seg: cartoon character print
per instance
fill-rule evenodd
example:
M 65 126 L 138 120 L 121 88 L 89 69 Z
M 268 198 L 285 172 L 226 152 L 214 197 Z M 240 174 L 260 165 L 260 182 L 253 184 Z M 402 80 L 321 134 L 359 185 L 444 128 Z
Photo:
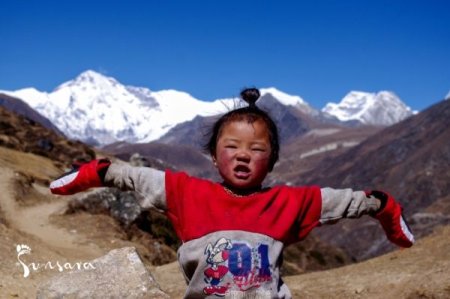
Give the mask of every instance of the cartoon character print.
M 268 244 L 259 244 L 253 248 L 245 242 L 234 241 L 224 238 L 220 238 L 214 245 L 209 243 L 205 249 L 206 261 L 209 267 L 204 270 L 205 281 L 208 285 L 202 291 L 207 295 L 214 295 L 222 297 L 226 295 L 230 288 L 244 292 L 253 288 L 258 288 L 266 282 L 272 281 L 270 266 L 270 262 L 268 256 Z M 225 275 L 229 278 L 225 281 Z
M 232 248 L 232 245 L 230 240 L 224 238 L 220 238 L 213 246 L 210 242 L 207 246 L 205 250 L 205 254 L 207 255 L 207 263 L 211 266 L 204 270 L 205 282 L 209 284 L 209 286 L 205 287 L 203 291 L 206 295 L 210 295 L 225 296 L 228 289 L 228 286 L 220 285 L 222 281 L 224 276 L 228 273 L 228 267 L 222 264 L 228 260 L 229 254 L 228 250 Z

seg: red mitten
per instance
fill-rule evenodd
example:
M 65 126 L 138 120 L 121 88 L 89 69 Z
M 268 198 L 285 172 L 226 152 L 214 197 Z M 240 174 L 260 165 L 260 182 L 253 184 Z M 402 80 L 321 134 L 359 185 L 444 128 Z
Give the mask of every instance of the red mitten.
M 64 174 L 60 177 L 53 181 L 50 185 L 50 189 L 53 194 L 68 195 L 74 194 L 78 192 L 81 192 L 93 187 L 99 187 L 103 186 L 102 181 L 102 177 L 111 163 L 108 159 L 102 159 L 98 160 L 93 160 L 87 163 L 83 164 L 78 168 Z
M 366 194 L 369 196 L 371 195 L 377 198 L 381 201 L 381 206 L 380 211 L 376 214 L 374 216 L 380 223 L 388 239 L 393 243 L 399 246 L 404 247 L 410 247 L 415 243 L 414 237 L 402 214 L 402 208 L 400 204 L 396 202 L 394 198 L 390 194 L 380 191 L 371 191 Z

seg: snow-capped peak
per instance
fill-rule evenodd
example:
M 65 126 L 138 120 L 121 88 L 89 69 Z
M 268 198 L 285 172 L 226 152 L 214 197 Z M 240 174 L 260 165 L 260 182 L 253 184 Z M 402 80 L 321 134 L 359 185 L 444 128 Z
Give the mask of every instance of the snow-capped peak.
M 34 108 L 35 107 L 43 104 L 47 102 L 48 100 L 48 93 L 39 91 L 33 87 L 27 87 L 29 88 L 25 88 L 15 91 L 16 92 L 1 91 L 4 93 L 22 99 L 27 99 L 26 101 L 30 106 Z
M 71 138 L 106 144 L 116 141 L 141 142 L 147 142 L 159 138 L 179 123 L 191 120 L 198 115 L 210 115 L 224 112 L 224 107 L 219 103 L 204 102 L 196 99 L 187 93 L 174 90 L 164 90 L 155 92 L 143 87 L 124 86 L 112 77 L 108 77 L 90 70 L 82 73 L 74 79 L 61 84 L 52 93 L 44 93 L 32 88 L 7 93 L 23 100 L 40 113 L 49 119 L 63 132 Z
M 201 101 L 182 91 L 172 90 L 153 91 L 144 87 L 124 86 L 114 78 L 103 75 L 91 70 L 82 73 L 75 78 L 60 85 L 51 93 L 41 92 L 33 88 L 27 88 L 16 91 L 1 91 L 7 94 L 22 99 L 37 111 L 50 120 L 63 132 L 72 139 L 77 139 L 105 144 L 117 141 L 138 142 L 147 142 L 158 139 L 179 123 L 189 121 L 198 116 L 208 116 L 221 114 L 239 106 L 241 102 L 237 98 L 219 99 L 212 102 Z M 391 92 L 381 92 L 374 94 L 354 91 L 348 94 L 340 104 L 329 104 L 323 110 L 343 120 L 353 119 L 357 118 L 366 123 L 373 123 L 386 125 L 397 121 L 412 112 Z M 292 107 L 310 115 L 317 115 L 319 112 L 308 105 L 301 97 L 285 93 L 273 87 L 260 89 L 262 96 L 270 95 L 281 104 Z
M 381 91 L 377 93 L 371 93 L 359 91 L 351 91 L 342 99 L 340 103 L 328 103 L 321 111 L 327 114 L 332 115 L 342 121 L 357 120 L 365 124 L 376 125 L 390 125 L 398 122 L 413 114 L 412 109 L 404 104 L 395 93 L 388 91 Z
M 68 88 L 79 88 L 83 89 L 90 88 L 94 86 L 100 88 L 108 87 L 111 85 L 119 84 L 114 78 L 106 76 L 91 70 L 87 70 L 79 75 L 74 79 L 63 83 L 57 87 L 54 91 L 61 89 Z
M 276 99 L 282 104 L 288 106 L 293 106 L 298 109 L 307 114 L 313 115 L 317 115 L 319 112 L 315 109 L 312 107 L 305 101 L 300 97 L 296 95 L 291 95 L 281 91 L 273 87 L 269 87 L 271 88 L 262 88 L 260 89 L 261 95 L 262 96 L 269 94 L 273 96 Z
M 299 104 L 304 105 L 308 104 L 300 97 L 295 95 L 290 95 L 279 90 L 273 87 L 268 87 L 270 88 L 261 88 L 260 90 L 261 96 L 263 96 L 267 94 L 271 94 L 274 97 L 281 103 L 285 105 L 288 105 L 295 106 Z
M 450 99 L 450 90 L 445 97 L 444 99 L 446 100 Z

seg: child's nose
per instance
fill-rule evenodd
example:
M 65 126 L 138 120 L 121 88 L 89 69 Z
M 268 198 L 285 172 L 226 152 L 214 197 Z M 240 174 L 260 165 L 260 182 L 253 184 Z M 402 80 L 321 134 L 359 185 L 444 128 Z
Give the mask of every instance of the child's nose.
M 240 161 L 248 161 L 252 158 L 251 157 L 248 151 L 246 150 L 240 150 L 237 154 L 237 160 Z

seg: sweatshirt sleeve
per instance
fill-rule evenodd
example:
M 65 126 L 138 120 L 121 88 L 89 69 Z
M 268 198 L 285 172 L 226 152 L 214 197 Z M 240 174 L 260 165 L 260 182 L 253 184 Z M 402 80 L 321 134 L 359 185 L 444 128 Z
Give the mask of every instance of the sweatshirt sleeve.
M 141 207 L 145 209 L 154 208 L 162 212 L 167 210 L 165 186 L 165 173 L 162 171 L 146 167 L 135 167 L 125 164 L 112 163 L 109 167 L 105 175 L 104 182 L 106 186 L 116 187 L 125 191 L 134 191 L 140 194 L 142 198 L 139 203 Z
M 332 224 L 343 218 L 358 218 L 366 214 L 374 214 L 379 210 L 381 202 L 373 196 L 366 196 L 365 191 L 354 191 L 351 189 L 334 189 L 326 187 L 321 189 L 322 203 L 320 222 L 322 224 Z

